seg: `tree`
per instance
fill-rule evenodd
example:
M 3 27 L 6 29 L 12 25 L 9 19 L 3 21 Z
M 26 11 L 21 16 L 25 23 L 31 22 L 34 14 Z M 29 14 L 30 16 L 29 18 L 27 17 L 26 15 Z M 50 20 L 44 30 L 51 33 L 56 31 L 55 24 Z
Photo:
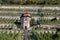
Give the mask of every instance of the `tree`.
M 0 4 L 2 4 L 2 0 L 0 0 Z

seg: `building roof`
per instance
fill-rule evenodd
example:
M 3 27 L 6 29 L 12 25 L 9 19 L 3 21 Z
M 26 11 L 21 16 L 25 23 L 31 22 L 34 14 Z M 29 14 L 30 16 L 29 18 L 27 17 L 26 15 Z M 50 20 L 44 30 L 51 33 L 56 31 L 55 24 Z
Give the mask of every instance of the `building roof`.
M 30 17 L 31 15 L 30 14 L 26 12 L 27 13 L 24 13 L 20 16 L 23 17 Z

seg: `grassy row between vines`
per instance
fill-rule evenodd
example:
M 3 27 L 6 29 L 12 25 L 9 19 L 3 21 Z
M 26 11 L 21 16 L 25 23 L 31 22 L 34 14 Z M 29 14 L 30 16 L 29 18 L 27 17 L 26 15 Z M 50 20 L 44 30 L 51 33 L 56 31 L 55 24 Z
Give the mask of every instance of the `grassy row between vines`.
M 24 38 L 23 33 L 19 32 L 17 34 L 15 30 L 14 33 L 9 32 L 11 33 L 7 33 L 7 31 L 3 32 L 5 33 L 1 32 L 0 35 L 0 40 L 23 40 Z
M 32 31 L 32 32 L 36 38 L 36 40 L 60 40 L 60 32 L 58 32 L 54 34 L 53 32 L 51 33 L 47 32 L 49 33 L 43 33 L 45 34 L 41 33 L 38 33 L 34 31 Z M 34 40 L 33 36 L 32 39 L 33 40 Z
M 19 22 L 19 20 L 16 19 L 12 19 L 0 18 L 0 23 L 12 23 L 16 22 L 16 20 Z
M 39 19 L 39 23 L 46 24 L 60 24 L 60 20 L 56 20 L 52 21 L 47 19 Z M 0 18 L 0 23 L 15 23 L 16 21 L 17 20 L 17 22 L 20 22 L 20 20 L 15 19 L 12 19 Z M 32 19 L 31 22 L 31 24 L 34 24 L 38 22 L 35 22 L 35 19 Z
M 21 16 L 21 13 L 0 13 L 0 16 L 13 16 L 11 17 L 17 16 Z M 60 16 L 60 14 L 58 14 L 50 13 L 52 14 L 48 13 L 44 13 L 43 16 L 54 16 L 52 17 L 58 16 L 56 17 Z M 31 13 L 32 18 L 34 16 L 41 16 L 37 13 L 35 14 Z

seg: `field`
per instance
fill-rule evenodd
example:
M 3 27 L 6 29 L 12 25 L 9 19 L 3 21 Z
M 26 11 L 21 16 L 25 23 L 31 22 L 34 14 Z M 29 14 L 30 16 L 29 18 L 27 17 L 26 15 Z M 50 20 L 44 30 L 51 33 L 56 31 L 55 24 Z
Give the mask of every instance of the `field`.
M 19 7 L 17 7 L 18 9 L 15 9 L 15 8 L 11 8 L 10 10 L 9 7 L 8 8 L 3 8 L 3 7 L 2 8 L 0 7 L 0 40 L 24 40 L 25 36 L 24 33 L 25 31 L 24 30 L 20 28 L 20 25 L 21 23 L 20 23 L 21 21 L 20 21 L 20 17 L 22 13 L 25 13 L 27 11 L 28 13 L 30 13 L 31 16 L 31 22 L 30 22 L 30 25 L 32 28 L 31 30 L 28 30 L 28 33 L 31 33 L 31 34 L 27 34 L 29 36 L 29 39 L 31 39 L 31 40 L 60 40 L 60 31 L 57 32 L 57 28 L 54 28 L 57 27 L 60 28 L 60 10 L 42 10 L 42 9 L 38 9 L 38 8 L 37 9 L 35 8 L 35 9 L 30 9 L 30 8 L 29 9 L 26 9 L 24 10 L 24 6 L 23 9 L 19 9 Z M 54 27 L 52 26 L 52 27 L 51 26 L 48 26 L 50 29 L 46 28 L 46 30 L 45 31 L 43 27 L 41 28 L 42 25 L 54 25 Z M 40 32 L 41 30 L 44 30 L 44 31 Z M 34 6 L 31 7 L 34 8 Z M 39 27 L 37 25 L 39 25 Z M 34 27 L 36 27 L 35 29 Z M 56 18 L 56 19 L 53 19 Z M 51 20 L 53 20 L 51 21 Z M 40 25 L 40 24 L 42 24 Z M 57 25 L 59 25 L 57 26 Z M 37 29 L 39 29 L 37 30 Z M 54 30 L 54 29 L 56 29 Z M 9 4 L 9 3 L 8 3 Z M 28 8 L 28 7 L 27 8 Z M 56 25 L 56 26 L 55 25 Z M 50 27 L 51 27 L 51 28 Z M 52 30 L 53 29 L 53 30 Z

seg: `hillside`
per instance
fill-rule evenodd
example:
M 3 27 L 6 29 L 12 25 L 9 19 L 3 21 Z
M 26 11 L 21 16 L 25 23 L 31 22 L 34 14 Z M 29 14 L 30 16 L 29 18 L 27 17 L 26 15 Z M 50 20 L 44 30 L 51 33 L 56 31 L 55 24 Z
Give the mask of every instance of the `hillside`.
M 13 5 L 11 4 L 18 5 L 34 5 L 32 4 L 37 5 L 60 5 L 60 0 L 36 0 L 38 1 L 34 0 L 0 0 L 0 4 L 7 5 Z

